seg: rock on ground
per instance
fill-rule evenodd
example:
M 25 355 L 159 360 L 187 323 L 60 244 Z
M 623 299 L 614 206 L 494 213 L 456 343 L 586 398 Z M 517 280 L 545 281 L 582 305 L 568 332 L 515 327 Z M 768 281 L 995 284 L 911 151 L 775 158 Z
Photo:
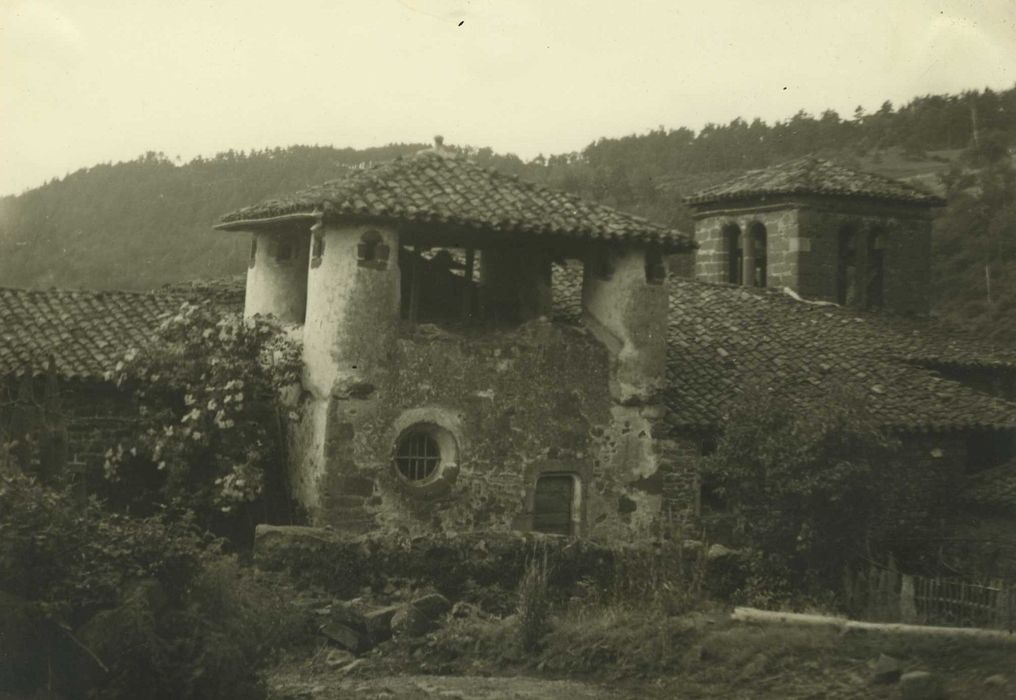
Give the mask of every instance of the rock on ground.
M 901 693 L 903 700 L 944 700 L 946 695 L 942 681 L 937 675 L 924 671 L 912 671 L 902 675 L 899 680 Z
M 871 679 L 872 683 L 881 684 L 889 684 L 894 683 L 899 680 L 902 672 L 902 666 L 900 661 L 891 656 L 885 654 L 881 654 L 876 662 L 873 670 Z

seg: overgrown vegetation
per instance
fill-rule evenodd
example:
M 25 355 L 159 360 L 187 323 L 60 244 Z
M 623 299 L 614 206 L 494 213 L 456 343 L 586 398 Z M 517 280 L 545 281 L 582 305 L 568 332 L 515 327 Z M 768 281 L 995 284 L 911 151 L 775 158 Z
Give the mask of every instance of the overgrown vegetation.
M 550 600 L 548 585 L 547 557 L 545 552 L 543 559 L 535 559 L 531 560 L 519 585 L 518 598 L 518 641 L 522 651 L 531 652 L 536 650 L 542 638 L 549 628 Z
M 743 563 L 749 575 L 734 597 L 758 604 L 772 604 L 804 592 L 837 590 L 842 568 L 880 542 L 879 527 L 888 504 L 882 494 L 885 484 L 878 476 L 891 461 L 895 445 L 867 415 L 862 398 L 843 392 L 830 396 L 822 410 L 801 411 L 788 397 L 777 394 L 763 384 L 746 386 L 728 420 L 714 454 L 703 460 L 703 476 L 708 498 L 719 504 L 733 522 L 733 536 L 750 551 Z
M 949 204 L 935 222 L 933 266 L 937 280 L 935 306 L 943 317 L 982 336 L 1001 342 L 1016 341 L 1016 227 L 1016 172 L 1010 150 L 1016 143 L 1012 134 L 1001 131 L 988 131 L 962 155 L 943 176 Z
M 112 487 L 102 489 L 121 503 L 143 511 L 158 503 L 195 513 L 201 526 L 248 541 L 255 521 L 285 519 L 286 489 L 282 475 L 286 442 L 285 427 L 284 404 L 295 404 L 293 393 L 299 390 L 301 364 L 298 347 L 287 339 L 282 329 L 270 318 L 243 319 L 209 304 L 182 303 L 178 313 L 161 324 L 157 340 L 141 350 L 131 350 L 109 375 L 121 386 L 129 386 L 138 397 L 142 422 L 132 435 L 108 450 L 103 477 Z
M 98 694 L 113 698 L 253 698 L 263 694 L 255 672 L 278 646 L 299 639 L 305 623 L 287 608 L 286 601 L 219 552 L 219 545 L 188 518 L 170 518 L 162 514 L 138 519 L 111 513 L 94 499 L 82 501 L 65 491 L 51 489 L 24 475 L 6 474 L 0 481 L 0 690 L 27 691 L 45 685 L 75 698 Z
M 53 438 L 42 423 L 35 433 L 2 442 L 0 464 L 0 690 L 28 691 L 46 684 L 72 697 L 151 698 L 255 698 L 264 695 L 258 673 L 278 647 L 300 641 L 308 631 L 303 616 L 288 606 L 288 599 L 222 552 L 226 542 L 210 533 L 228 536 L 232 547 L 251 540 L 255 522 L 289 518 L 282 473 L 286 440 L 279 411 L 299 390 L 299 352 L 273 320 L 226 315 L 210 304 L 184 304 L 161 325 L 158 336 L 145 350 L 132 350 L 108 375 L 136 398 L 140 416 L 132 431 L 109 449 L 101 474 L 90 474 L 87 491 L 68 474 L 46 474 L 44 483 L 27 474 L 37 472 L 44 446 Z

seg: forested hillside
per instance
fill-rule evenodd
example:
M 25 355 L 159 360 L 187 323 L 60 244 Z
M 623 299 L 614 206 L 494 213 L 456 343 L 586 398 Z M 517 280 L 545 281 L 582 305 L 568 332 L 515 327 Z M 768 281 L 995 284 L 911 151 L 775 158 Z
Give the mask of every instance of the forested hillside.
M 751 169 L 812 152 L 932 188 L 949 197 L 950 205 L 939 213 L 935 231 L 936 311 L 996 338 L 1016 339 L 1016 185 L 1010 150 L 1016 143 L 1016 87 L 1002 92 L 988 90 L 917 98 L 898 108 L 887 102 L 870 115 L 860 108 L 846 118 L 829 109 L 817 116 L 802 112 L 775 124 L 738 118 L 727 124 L 709 124 L 701 130 L 659 128 L 644 134 L 601 139 L 578 152 L 538 157 L 528 162 L 484 148 L 465 148 L 478 162 L 625 209 L 691 231 L 691 220 L 680 199 L 691 191 Z M 220 215 L 258 200 L 338 177 L 346 168 L 412 153 L 425 143 L 360 150 L 304 146 L 245 153 L 231 151 L 181 164 L 154 152 L 127 163 L 103 164 L 84 169 L 18 196 L 0 198 L 0 286 L 143 288 L 176 281 L 242 272 L 247 241 L 240 235 L 210 231 Z

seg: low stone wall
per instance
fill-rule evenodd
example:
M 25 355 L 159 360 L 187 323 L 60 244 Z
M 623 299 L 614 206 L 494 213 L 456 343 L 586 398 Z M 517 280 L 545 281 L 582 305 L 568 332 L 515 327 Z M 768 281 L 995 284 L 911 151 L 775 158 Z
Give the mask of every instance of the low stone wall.
M 437 535 L 402 540 L 391 536 L 354 536 L 320 528 L 258 525 L 255 538 L 255 563 L 264 570 L 285 571 L 303 585 L 317 586 L 338 597 L 353 597 L 369 587 L 377 592 L 392 584 L 434 589 L 451 598 L 468 598 L 487 588 L 481 595 L 497 598 L 499 593 L 513 595 L 530 562 L 547 561 L 550 587 L 560 596 L 572 595 L 584 588 L 602 592 L 621 591 L 631 594 L 647 593 L 664 580 L 678 579 L 680 569 L 698 554 L 697 547 L 674 542 L 609 547 L 593 541 L 524 533 L 475 533 L 456 535 Z

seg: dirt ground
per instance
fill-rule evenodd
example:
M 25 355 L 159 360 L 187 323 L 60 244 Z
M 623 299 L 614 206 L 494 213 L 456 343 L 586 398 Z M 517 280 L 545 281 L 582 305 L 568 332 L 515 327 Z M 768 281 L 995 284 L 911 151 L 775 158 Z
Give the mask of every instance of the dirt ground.
M 392 698 L 411 700 L 443 699 L 448 700 L 493 700 L 497 699 L 532 700 L 545 698 L 585 700 L 605 700 L 616 696 L 606 688 L 575 681 L 550 680 L 521 676 L 509 677 L 401 675 L 381 678 L 347 677 L 337 674 L 325 674 L 310 678 L 299 678 L 284 674 L 273 678 L 270 697 L 279 700 L 311 700 Z
M 571 651 L 548 649 L 526 661 L 510 663 L 466 655 L 449 664 L 434 664 L 418 650 L 390 648 L 381 653 L 371 653 L 338 666 L 326 663 L 329 648 L 325 644 L 280 664 L 267 676 L 271 700 L 314 700 L 380 698 L 436 699 L 440 698 L 588 700 L 634 698 L 714 698 L 778 700 L 791 699 L 901 698 L 900 685 L 872 683 L 872 669 L 880 653 L 891 654 L 900 661 L 901 671 L 926 670 L 941 676 L 950 699 L 1002 700 L 1016 697 L 1016 643 L 989 645 L 962 640 L 911 640 L 882 635 L 843 636 L 837 632 L 784 627 L 770 628 L 726 621 L 713 625 L 662 661 L 659 670 L 628 672 L 622 658 L 596 665 L 581 660 L 564 672 L 550 669 Z M 584 642 L 575 640 L 576 654 Z

